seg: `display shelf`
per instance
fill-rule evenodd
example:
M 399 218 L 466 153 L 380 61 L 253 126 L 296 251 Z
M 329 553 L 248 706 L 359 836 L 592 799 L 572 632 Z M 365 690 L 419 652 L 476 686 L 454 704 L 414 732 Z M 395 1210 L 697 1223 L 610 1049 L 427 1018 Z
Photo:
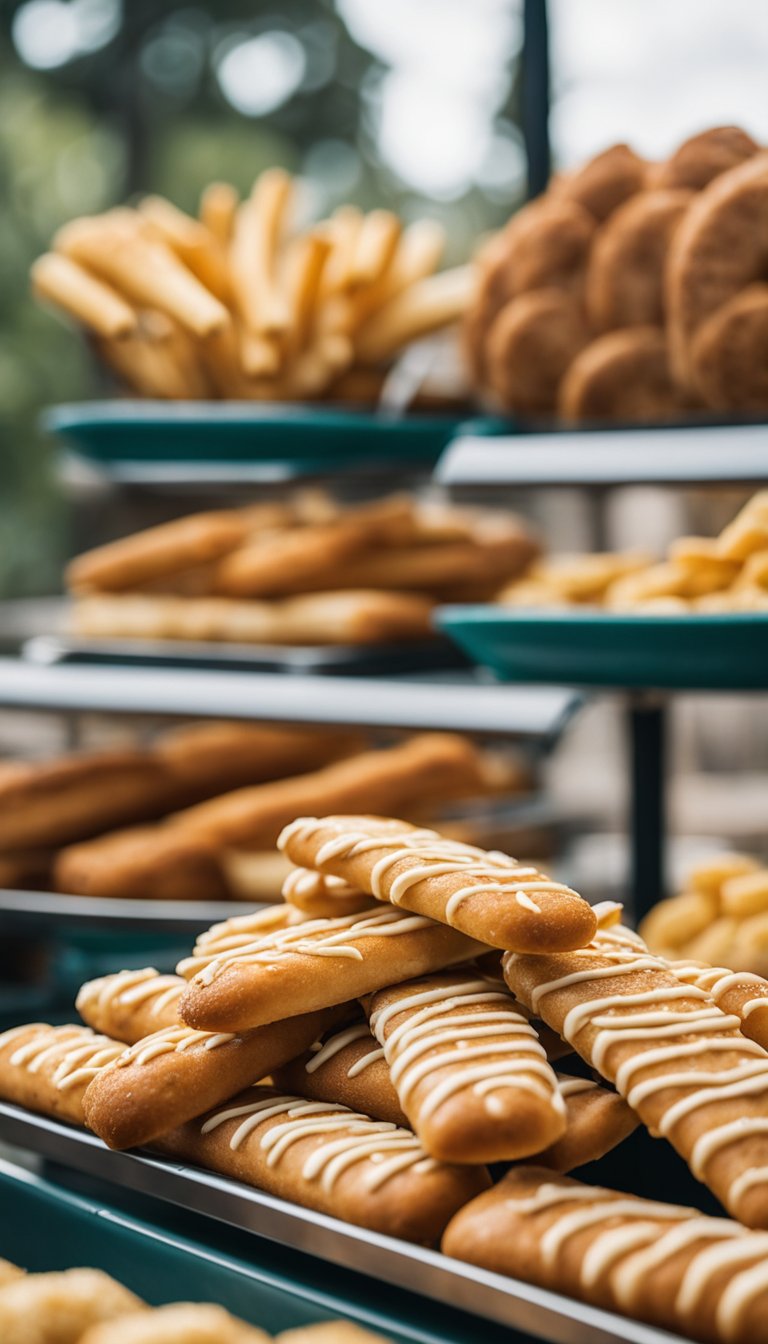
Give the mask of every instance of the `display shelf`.
M 703 425 L 653 429 L 589 430 L 504 434 L 459 431 L 440 455 L 434 478 L 445 486 L 504 486 L 524 488 L 550 486 L 612 487 L 634 485 L 709 485 L 729 483 L 760 484 L 768 478 L 768 424 L 742 424 L 734 425 Z
M 400 1292 L 406 1291 L 474 1317 L 475 1330 L 463 1336 L 467 1341 L 496 1341 L 495 1326 L 501 1325 L 523 1336 L 547 1340 L 551 1344 L 672 1344 L 680 1338 L 536 1287 L 450 1259 L 439 1253 L 372 1232 L 292 1204 L 216 1174 L 147 1155 L 109 1151 L 94 1135 L 0 1102 L 0 1139 L 95 1177 L 106 1186 L 120 1187 L 160 1200 L 306 1254 L 336 1269 L 341 1266 Z M 521 1336 L 506 1334 L 510 1344 Z
M 216 922 L 259 910 L 262 904 L 256 902 L 192 901 L 104 898 L 35 891 L 0 889 L 0 928 L 19 932 L 33 931 L 42 937 L 54 928 L 57 934 L 78 931 L 105 933 L 170 934 L 193 937 Z

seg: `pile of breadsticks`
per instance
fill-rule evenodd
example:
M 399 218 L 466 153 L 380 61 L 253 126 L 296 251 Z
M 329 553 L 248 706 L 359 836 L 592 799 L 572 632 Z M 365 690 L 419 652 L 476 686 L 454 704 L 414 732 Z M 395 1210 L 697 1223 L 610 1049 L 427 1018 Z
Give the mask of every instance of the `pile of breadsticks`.
M 682 892 L 657 904 L 645 918 L 640 930 L 646 942 L 658 954 L 671 959 L 689 959 L 721 965 L 733 971 L 768 974 L 768 868 L 749 855 L 728 852 L 703 861 L 689 873 Z
M 366 213 L 351 205 L 341 206 L 329 218 L 300 229 L 294 220 L 298 184 L 284 171 L 275 167 L 261 174 L 245 201 L 227 183 L 213 182 L 203 193 L 197 218 L 187 215 L 161 196 L 144 197 L 137 205 L 71 221 L 54 236 L 53 249 L 34 262 L 31 279 L 36 297 L 63 311 L 86 330 L 101 358 L 127 389 L 152 398 L 293 400 L 322 398 L 376 402 L 386 370 L 406 345 L 459 319 L 469 294 L 472 276 L 468 266 L 435 274 L 444 247 L 442 226 L 424 218 L 404 228 L 395 213 L 379 208 Z
M 117 1281 L 99 1269 L 75 1268 L 57 1272 L 28 1273 L 6 1260 L 0 1260 L 0 1336 L 5 1344 L 207 1344 L 388 1344 L 383 1338 L 349 1322 L 335 1321 L 287 1330 L 274 1337 L 234 1316 L 214 1303 L 178 1302 L 154 1309 Z
M 113 1149 L 141 1146 L 364 1228 L 441 1248 L 445 1254 L 576 1297 L 710 1344 L 755 1344 L 768 1328 L 768 981 L 653 955 L 640 937 L 619 924 L 619 905 L 591 908 L 576 892 L 502 853 L 477 849 L 399 820 L 359 815 L 301 816 L 282 831 L 278 846 L 295 867 L 284 883 L 285 904 L 213 926 L 171 976 L 150 969 L 121 971 L 83 985 L 76 1004 L 87 1026 L 20 1026 L 0 1035 L 0 1094 L 5 1100 L 91 1129 Z M 563 1174 L 607 1153 L 640 1123 L 670 1144 L 731 1215 L 714 1219 L 685 1208 L 583 1184 Z
M 387 813 L 403 811 L 431 822 L 447 806 L 460 813 L 465 802 L 522 793 L 530 783 L 524 766 L 513 758 L 479 748 L 459 734 L 421 733 L 394 745 L 368 746 L 354 733 L 254 727 L 252 741 L 257 746 L 261 731 L 265 757 L 261 779 L 171 813 L 158 822 L 136 826 L 128 824 L 136 818 L 124 813 L 120 827 L 86 840 L 74 836 L 56 852 L 51 867 L 53 887 L 62 892 L 108 898 L 276 901 L 288 864 L 274 847 L 281 828 L 301 812 L 356 809 Z
M 70 624 L 77 635 L 96 638 L 205 641 L 274 645 L 369 645 L 424 640 L 432 637 L 431 612 L 436 603 L 447 600 L 484 600 L 494 595 L 538 553 L 538 543 L 517 517 L 500 512 L 424 503 L 406 493 L 343 508 L 325 496 L 298 494 L 284 502 L 198 514 L 155 527 L 78 556 L 67 569 L 66 582 L 75 599 Z
M 765 284 L 764 239 L 768 223 L 768 153 L 739 127 L 716 127 L 685 141 L 665 163 L 647 162 L 625 144 L 611 146 L 574 172 L 555 176 L 545 194 L 519 211 L 481 253 L 464 329 L 466 355 L 477 391 L 504 409 L 526 415 L 558 416 L 567 421 L 658 421 L 711 412 L 758 412 L 768 410 L 768 288 Z
M 657 563 L 642 551 L 547 556 L 533 561 L 524 574 L 503 589 L 497 600 L 507 607 L 600 607 L 616 613 L 657 614 L 768 612 L 768 490 L 755 494 L 718 537 L 681 536 L 670 545 L 666 560 Z

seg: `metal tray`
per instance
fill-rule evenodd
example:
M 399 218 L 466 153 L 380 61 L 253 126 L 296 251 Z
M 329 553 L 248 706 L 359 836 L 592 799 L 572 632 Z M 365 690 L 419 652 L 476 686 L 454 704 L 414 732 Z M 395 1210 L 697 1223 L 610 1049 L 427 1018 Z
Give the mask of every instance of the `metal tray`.
M 46 1158 L 118 1186 L 160 1199 L 189 1211 L 208 1216 L 236 1228 L 439 1302 L 447 1302 L 486 1321 L 493 1321 L 555 1344 L 683 1344 L 679 1337 L 515 1280 L 470 1266 L 431 1251 L 357 1227 L 283 1201 L 229 1179 L 147 1155 L 110 1151 L 92 1134 L 0 1102 L 0 1140 L 28 1149 Z
M 171 640 L 88 639 L 64 636 L 39 635 L 27 640 L 22 647 L 22 656 L 32 663 L 49 666 L 61 663 L 104 664 L 190 668 L 217 671 L 231 670 L 284 672 L 298 674 L 393 675 L 412 672 L 466 668 L 469 664 L 467 656 L 448 639 L 439 637 L 418 642 L 367 646 L 303 646 L 249 645 Z
M 40 935 L 47 932 L 57 933 L 88 929 L 95 932 L 168 933 L 194 936 L 215 922 L 262 909 L 262 904 L 247 901 L 231 902 L 174 901 L 102 898 L 35 891 L 0 889 L 0 928 L 18 930 L 33 929 Z
M 519 610 L 488 604 L 442 607 L 436 613 L 436 622 L 471 658 L 506 681 L 600 687 L 690 691 L 763 690 L 768 689 L 768 613 L 694 614 L 679 616 L 613 614 L 596 610 Z

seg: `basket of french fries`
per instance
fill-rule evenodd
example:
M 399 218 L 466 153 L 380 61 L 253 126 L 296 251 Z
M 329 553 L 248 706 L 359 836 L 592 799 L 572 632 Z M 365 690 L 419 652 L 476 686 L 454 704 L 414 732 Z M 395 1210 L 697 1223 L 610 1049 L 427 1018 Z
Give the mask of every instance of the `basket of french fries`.
M 95 216 L 74 219 L 58 231 L 49 250 L 31 268 L 35 297 L 62 313 L 84 331 L 100 363 L 109 371 L 116 388 L 136 397 L 175 402 L 329 403 L 333 406 L 376 407 L 400 357 L 417 343 L 453 327 L 463 311 L 473 281 L 469 265 L 438 272 L 445 241 L 441 224 L 422 218 L 406 226 L 389 210 L 342 205 L 330 217 L 301 226 L 295 222 L 301 192 L 297 181 L 280 168 L 263 171 L 245 200 L 229 184 L 213 182 L 203 191 L 197 216 L 188 215 L 160 195 Z M 402 402 L 418 401 L 419 380 L 411 378 Z

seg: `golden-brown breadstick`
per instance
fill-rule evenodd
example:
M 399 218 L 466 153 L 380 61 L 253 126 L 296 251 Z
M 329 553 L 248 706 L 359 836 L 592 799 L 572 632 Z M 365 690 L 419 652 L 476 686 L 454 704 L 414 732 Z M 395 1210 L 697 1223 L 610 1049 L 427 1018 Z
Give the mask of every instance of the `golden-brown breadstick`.
M 569 1041 L 583 1058 L 612 1083 L 652 1131 L 668 1139 L 689 1165 L 694 1175 L 710 1187 L 728 1210 L 749 1226 L 768 1227 L 768 1054 L 741 1034 L 739 1017 L 722 1013 L 705 990 L 684 984 L 628 930 L 619 928 L 600 931 L 589 948 L 555 957 L 508 954 L 504 960 L 505 979 L 515 995 Z
M 248 945 L 256 939 L 303 922 L 305 917 L 299 910 L 288 904 L 275 904 L 259 911 L 229 918 L 213 925 L 198 936 L 190 958 L 184 959 L 177 968 L 178 974 L 190 978 L 214 959 Z
M 282 1090 L 314 1100 L 338 1103 L 374 1118 L 408 1128 L 408 1121 L 400 1105 L 382 1049 L 371 1033 L 368 1023 L 363 1020 L 333 1030 L 323 1036 L 304 1054 L 274 1072 L 273 1078 L 276 1086 Z
M 434 971 L 471 957 L 477 950 L 477 944 L 460 933 L 425 918 L 374 904 L 367 910 L 350 916 L 306 921 L 266 935 L 208 962 L 202 969 L 183 961 L 179 972 L 194 975 L 178 1006 L 181 1019 L 188 1025 L 213 1031 L 242 1031 L 273 1021 L 288 1012 L 297 1014 L 348 1001 L 386 985 L 391 978 L 393 957 L 399 973 L 411 977 Z
M 302 817 L 285 828 L 277 845 L 297 865 L 336 875 L 381 900 L 453 926 L 490 946 L 538 952 L 579 947 L 588 942 L 596 928 L 596 919 L 587 903 L 573 890 L 544 876 L 534 867 L 522 865 L 507 856 L 446 840 L 436 832 L 393 819 L 361 816 L 328 816 L 323 818 Z
M 26 1275 L 0 1290 L 0 1337 L 4 1344 L 80 1344 L 84 1332 L 96 1324 L 144 1311 L 144 1303 L 130 1291 L 100 1270 L 75 1268 L 60 1272 Z
M 466 266 L 443 272 L 415 283 L 370 317 L 357 334 L 355 340 L 356 357 L 363 363 L 376 363 L 389 358 L 403 346 L 459 319 L 471 298 L 474 281 L 472 267 Z
M 355 913 L 370 906 L 370 896 L 357 888 L 350 886 L 342 879 L 322 874 L 310 869 L 292 868 L 283 883 L 282 894 L 286 901 L 307 915 L 314 917 L 330 917 Z
M 87 1027 L 73 1025 L 54 1027 L 39 1022 L 10 1029 L 0 1034 L 0 1095 L 3 1099 L 36 1111 L 79 1124 L 83 1123 L 83 1097 L 88 1085 L 97 1072 L 121 1054 L 124 1044 L 96 1034 Z
M 508 992 L 496 983 L 457 971 L 423 978 L 379 990 L 363 1003 L 374 1035 L 383 1049 L 401 1105 L 426 1151 L 442 1161 L 476 1164 L 514 1160 L 536 1153 L 565 1135 L 565 1108 L 554 1073 L 529 1021 L 517 1012 Z
M 334 1321 L 299 1327 L 282 1332 L 275 1338 L 275 1344 L 391 1344 L 379 1334 L 375 1335 L 357 1325 L 347 1321 Z
M 668 964 L 676 977 L 684 983 L 694 985 L 711 996 L 723 1013 L 736 1015 L 740 1020 L 740 1029 L 743 1035 L 757 1042 L 764 1050 L 768 1051 L 768 980 L 752 972 L 740 971 L 734 972 L 725 967 L 714 967 L 705 963 L 687 959 L 673 960 Z
M 423 1244 L 434 1244 L 452 1214 L 475 1193 L 486 1187 L 489 1179 L 484 1168 L 455 1168 L 430 1160 L 412 1133 L 328 1103 L 310 1102 L 266 1088 L 250 1088 L 202 1121 L 197 1119 L 159 1141 L 160 1150 L 253 1185 L 277 1196 L 369 1229 Z
M 270 1344 L 270 1338 L 261 1330 L 235 1318 L 217 1304 L 196 1303 L 175 1303 L 152 1310 L 124 1316 L 106 1325 L 96 1325 L 87 1330 L 77 1344 Z
M 80 1015 L 89 1027 L 118 1041 L 131 1045 L 152 1033 L 178 1024 L 178 1001 L 185 987 L 184 979 L 178 975 L 162 974 L 150 967 L 137 970 L 124 970 L 85 982 L 78 992 L 75 1005 Z
M 75 593 L 125 591 L 134 589 L 151 580 L 181 572 L 189 568 L 217 560 L 244 543 L 251 528 L 247 510 L 228 510 L 190 515 L 111 542 L 80 555 L 69 564 L 65 577 L 68 588 Z
M 514 1168 L 499 1184 L 456 1214 L 443 1237 L 442 1250 L 449 1256 L 547 1288 L 710 1344 L 756 1344 L 768 1331 L 768 1272 L 765 1261 L 768 1238 L 728 1220 L 701 1216 L 697 1210 L 624 1195 L 615 1191 L 584 1185 L 536 1166 Z
M 235 847 L 222 849 L 219 854 L 220 863 L 232 899 L 253 903 L 273 903 L 281 901 L 281 886 L 292 867 L 283 856 L 271 850 L 250 851 Z
M 137 316 L 135 311 L 118 292 L 70 258 L 57 253 L 47 253 L 37 259 L 31 269 L 32 288 L 37 298 L 52 303 L 102 337 L 119 338 L 135 331 L 137 327 Z
M 164 1027 L 125 1050 L 108 1070 L 103 1068 L 87 1089 L 82 1105 L 87 1125 L 111 1148 L 122 1149 L 142 1146 L 221 1103 L 246 1086 L 265 1077 L 303 1051 L 339 1016 L 337 1010 L 302 1014 L 241 1035 L 196 1031 L 183 1026 Z
M 536 1154 L 536 1162 L 558 1172 L 568 1172 L 597 1160 L 617 1146 L 637 1128 L 639 1121 L 634 1112 L 618 1094 L 587 1079 L 562 1074 L 557 1072 L 558 1089 L 566 1108 L 566 1127 L 564 1135 L 544 1150 Z
M 317 587 L 312 578 L 319 572 L 334 569 L 363 547 L 366 541 L 366 525 L 355 519 L 343 519 L 326 524 L 288 531 L 276 536 L 267 535 L 256 539 L 223 559 L 217 567 L 215 578 L 215 590 L 224 595 L 238 597 L 278 597 L 306 591 L 308 586 Z M 355 583 L 358 588 L 366 585 Z

